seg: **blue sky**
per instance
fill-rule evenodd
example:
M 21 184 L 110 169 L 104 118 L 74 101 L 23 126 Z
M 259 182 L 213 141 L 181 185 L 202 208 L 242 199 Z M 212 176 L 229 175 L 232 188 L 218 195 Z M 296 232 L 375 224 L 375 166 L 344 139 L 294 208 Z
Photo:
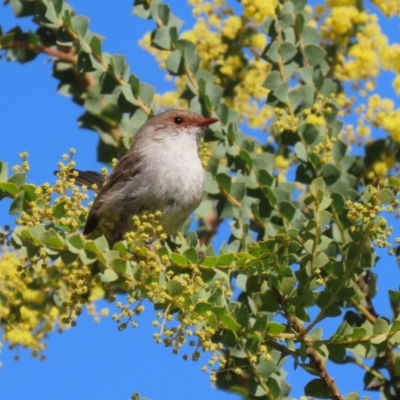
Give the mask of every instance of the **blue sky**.
M 13 361 L 15 353 L 4 348 L 0 356 L 3 366 L 0 370 L 0 398 L 7 400 L 20 400 L 28 398 L 53 399 L 128 399 L 135 391 L 153 400 L 220 399 L 237 400 L 237 396 L 213 389 L 209 381 L 209 375 L 200 371 L 207 359 L 202 357 L 199 362 L 183 361 L 181 357 L 172 355 L 171 350 L 155 344 L 152 338 L 155 329 L 151 325 L 154 315 L 150 308 L 139 319 L 139 327 L 119 332 L 110 318 L 105 318 L 97 325 L 87 316 L 78 319 L 78 326 L 61 334 L 53 333 L 47 341 L 46 362 L 41 362 L 32 358 L 27 351 L 19 351 L 20 361 Z M 57 81 L 51 77 L 51 64 L 46 56 L 41 56 L 25 66 L 0 60 L 0 107 L 2 118 L 0 134 L 3 144 L 0 148 L 0 160 L 8 162 L 12 166 L 19 162 L 18 153 L 28 150 L 31 169 L 29 180 L 37 184 L 54 181 L 53 172 L 62 154 L 73 146 L 77 151 L 75 159 L 80 169 L 98 169 L 102 166 L 97 163 L 95 150 L 98 139 L 97 133 L 80 129 L 76 121 L 84 110 L 56 92 Z M 144 21 L 131 15 L 132 0 L 126 1 L 96 0 L 96 6 L 89 0 L 74 0 L 70 2 L 77 12 L 90 17 L 90 30 L 106 37 L 102 49 L 111 53 L 126 54 L 132 72 L 145 82 L 155 86 L 158 93 L 174 87 L 164 79 L 165 72 L 160 71 L 152 56 L 138 48 L 137 42 L 142 35 L 153 28 L 152 21 Z M 376 302 L 378 309 L 385 310 L 389 317 L 387 289 L 398 289 L 399 273 L 395 260 L 383 254 L 375 271 L 379 276 L 379 291 Z M 329 369 L 344 394 L 362 390 L 361 374 L 354 373 L 354 368 L 329 365 Z M 0 24 L 5 32 L 18 24 L 24 28 L 35 27 L 28 19 L 15 20 L 9 6 L 0 7 Z M 293 372 L 290 359 L 286 365 L 289 372 L 289 381 L 293 387 L 292 396 L 296 398 L 303 394 L 303 385 L 312 378 L 302 371 Z M 183 0 L 169 0 L 173 13 L 182 19 L 192 21 L 190 9 Z M 8 203 L 3 201 L 0 205 L 0 225 L 12 222 L 12 218 L 7 215 Z M 393 93 L 387 76 L 380 82 L 379 93 L 392 97 Z M 388 34 L 393 36 L 398 30 L 398 20 L 392 20 L 384 25 Z M 186 23 L 182 29 L 188 29 L 190 25 Z

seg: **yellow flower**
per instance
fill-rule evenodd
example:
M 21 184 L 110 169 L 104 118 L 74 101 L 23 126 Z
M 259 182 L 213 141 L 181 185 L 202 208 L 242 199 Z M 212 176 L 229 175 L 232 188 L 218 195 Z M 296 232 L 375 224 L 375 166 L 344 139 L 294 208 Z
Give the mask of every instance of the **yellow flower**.
M 277 155 L 275 158 L 275 167 L 279 169 L 284 169 L 288 168 L 290 164 L 290 160 L 289 160 L 285 158 L 281 155 Z
M 26 301 L 31 302 L 38 304 L 42 304 L 45 298 L 44 294 L 38 290 L 34 290 L 26 288 L 22 293 L 22 296 Z
M 261 33 L 255 33 L 251 38 L 251 46 L 261 51 L 263 51 L 265 48 L 267 40 L 265 35 Z
M 354 5 L 356 2 L 356 0 L 327 0 L 329 7 L 334 7 L 349 6 Z
M 383 176 L 385 176 L 386 175 L 388 171 L 388 167 L 386 163 L 383 161 L 378 161 L 373 164 L 372 168 L 376 175 Z
M 324 125 L 325 122 L 323 117 L 322 116 L 318 116 L 315 114 L 309 114 L 306 119 L 306 122 L 310 124 L 320 126 Z
M 237 35 L 238 31 L 242 28 L 242 23 L 241 18 L 235 15 L 233 15 L 224 20 L 224 26 L 222 29 L 222 34 L 226 37 L 230 39 L 234 39 Z
M 371 133 L 371 130 L 369 126 L 365 125 L 359 125 L 357 128 L 357 132 L 360 136 L 369 137 Z

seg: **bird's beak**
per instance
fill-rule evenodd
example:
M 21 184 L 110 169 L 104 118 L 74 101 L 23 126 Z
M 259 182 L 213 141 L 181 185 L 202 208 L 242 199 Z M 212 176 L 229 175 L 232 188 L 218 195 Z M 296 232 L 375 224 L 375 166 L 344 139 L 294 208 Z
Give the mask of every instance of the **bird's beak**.
M 197 126 L 200 127 L 207 127 L 212 124 L 220 120 L 217 118 L 203 118 L 203 119 L 198 122 L 197 121 Z

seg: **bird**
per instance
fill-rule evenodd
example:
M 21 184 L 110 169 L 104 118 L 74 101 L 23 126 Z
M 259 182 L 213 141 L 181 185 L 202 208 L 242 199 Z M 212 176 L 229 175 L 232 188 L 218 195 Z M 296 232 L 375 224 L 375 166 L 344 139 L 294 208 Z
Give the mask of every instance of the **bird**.
M 101 187 L 93 203 L 83 230 L 83 235 L 88 235 L 95 231 L 102 219 L 111 215 L 117 217 L 109 234 L 110 241 L 116 242 L 122 240 L 127 232 L 134 231 L 133 217 L 146 211 L 150 213 L 161 211 L 160 223 L 166 235 L 171 235 L 179 231 L 183 223 L 199 205 L 203 197 L 205 184 L 205 176 L 199 153 L 200 141 L 206 128 L 219 120 L 213 117 L 204 117 L 194 111 L 171 109 L 149 118 L 135 135 L 131 147 L 119 161 L 105 182 L 101 174 L 91 171 L 76 171 L 76 183 L 90 186 L 94 183 Z

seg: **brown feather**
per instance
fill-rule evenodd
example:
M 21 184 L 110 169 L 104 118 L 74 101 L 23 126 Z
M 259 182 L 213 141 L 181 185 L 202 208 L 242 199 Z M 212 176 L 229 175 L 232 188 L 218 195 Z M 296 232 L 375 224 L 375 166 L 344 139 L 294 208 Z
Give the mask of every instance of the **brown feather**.
M 109 176 L 107 182 L 101 188 L 89 213 L 86 224 L 84 228 L 83 233 L 86 235 L 94 231 L 98 225 L 99 221 L 98 211 L 101 205 L 102 198 L 106 193 L 117 185 L 120 185 L 131 178 L 138 173 L 139 169 L 134 167 L 138 165 L 138 158 L 136 157 L 131 158 L 131 157 L 124 156 L 118 163 L 115 168 Z
M 75 169 L 70 169 L 68 176 L 69 178 L 73 178 L 78 186 L 86 186 L 90 189 L 95 191 L 99 191 L 102 186 L 104 185 L 105 181 L 105 176 L 98 172 L 94 171 L 82 171 Z M 59 171 L 54 171 L 54 175 L 58 175 Z M 97 189 L 93 189 L 93 185 L 97 185 Z M 76 177 L 76 172 L 78 174 Z

